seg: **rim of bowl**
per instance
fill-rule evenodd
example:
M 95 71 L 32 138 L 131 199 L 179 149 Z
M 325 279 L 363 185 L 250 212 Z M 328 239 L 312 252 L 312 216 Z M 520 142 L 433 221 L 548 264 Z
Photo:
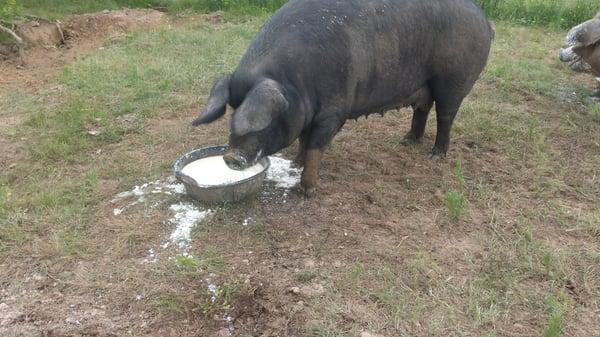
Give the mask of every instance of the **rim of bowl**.
M 229 145 L 211 145 L 198 148 L 186 153 L 178 158 L 174 165 L 174 174 L 176 179 L 185 184 L 192 184 L 195 186 L 205 189 L 215 189 L 227 187 L 231 187 L 245 183 L 253 180 L 258 176 L 266 172 L 270 167 L 271 163 L 268 155 L 262 158 L 256 163 L 260 163 L 264 168 L 254 175 L 245 179 L 229 184 L 213 185 L 206 185 L 198 184 L 195 179 L 183 173 L 182 171 L 185 166 L 190 163 L 197 160 L 214 156 L 224 153 L 229 149 Z M 208 154 L 203 156 L 193 156 L 196 154 L 203 151 L 208 152 Z

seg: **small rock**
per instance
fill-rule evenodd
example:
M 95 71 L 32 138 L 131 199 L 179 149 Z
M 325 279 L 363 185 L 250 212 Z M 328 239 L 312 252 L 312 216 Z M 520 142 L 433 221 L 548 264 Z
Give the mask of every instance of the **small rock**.
M 316 265 L 315 261 L 311 259 L 306 259 L 304 262 L 304 266 L 307 268 L 314 268 Z
M 5 303 L 0 303 L 0 327 L 10 325 L 19 320 L 23 315 L 23 313 L 17 310 L 13 309 L 12 309 Z
M 226 337 L 231 336 L 231 333 L 228 328 L 223 328 L 216 332 L 215 336 L 218 337 Z
M 17 165 L 16 163 L 11 163 L 13 164 L 10 164 L 8 168 L 11 169 L 15 168 Z
M 70 316 L 65 319 L 66 324 L 67 323 L 73 325 L 77 325 L 77 326 L 81 325 L 80 321 L 76 318 L 72 316 Z
M 293 287 L 289 289 L 290 292 L 294 294 L 300 294 L 300 288 L 298 287 Z
M 381 335 L 377 334 L 366 331 L 363 331 L 360 336 L 361 337 L 384 337 Z
M 293 307 L 292 311 L 295 313 L 302 311 L 304 307 L 304 302 L 302 301 L 298 301 Z
M 323 285 L 316 283 L 313 284 L 311 284 L 303 286 L 299 289 L 299 291 L 301 295 L 309 298 L 321 296 L 325 291 Z

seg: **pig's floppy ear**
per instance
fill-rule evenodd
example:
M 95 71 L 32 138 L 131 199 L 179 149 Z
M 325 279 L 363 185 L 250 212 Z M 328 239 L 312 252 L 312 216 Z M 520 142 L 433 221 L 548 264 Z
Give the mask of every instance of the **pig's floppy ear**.
M 264 79 L 249 92 L 241 105 L 233 115 L 231 127 L 233 134 L 239 136 L 262 130 L 269 126 L 272 120 L 288 109 L 289 104 L 283 93 L 281 85 L 275 81 L 268 79 Z
M 230 74 L 222 77 L 215 81 L 207 103 L 204 109 L 196 119 L 192 123 L 193 126 L 197 126 L 202 124 L 211 123 L 224 115 L 226 110 L 226 106 L 229 100 L 229 87 L 231 76 Z

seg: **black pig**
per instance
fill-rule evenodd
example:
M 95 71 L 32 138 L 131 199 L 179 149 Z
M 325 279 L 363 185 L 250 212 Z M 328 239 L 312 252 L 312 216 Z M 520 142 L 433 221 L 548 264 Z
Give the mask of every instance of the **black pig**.
M 347 120 L 393 108 L 412 106 L 414 110 L 411 129 L 405 137 L 406 142 L 419 141 L 423 136 L 428 115 L 435 101 L 437 117 L 437 137 L 429 158 L 437 160 L 447 153 L 451 126 L 464 98 L 470 91 L 486 64 L 494 33 L 488 21 L 478 6 L 469 0 L 291 0 L 276 12 L 262 27 L 233 73 L 222 77 L 215 82 L 204 110 L 192 125 L 211 123 L 225 114 L 227 103 L 235 109 L 231 120 L 230 149 L 224 159 L 231 168 L 244 169 L 262 157 L 276 153 L 299 139 L 300 147 L 296 162 L 304 166 L 301 185 L 308 196 L 313 194 L 318 182 L 318 170 L 323 151 Z

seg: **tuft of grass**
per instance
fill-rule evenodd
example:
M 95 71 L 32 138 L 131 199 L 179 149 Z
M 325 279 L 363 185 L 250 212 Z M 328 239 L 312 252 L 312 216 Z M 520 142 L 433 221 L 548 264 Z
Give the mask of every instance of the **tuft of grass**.
M 543 337 L 560 337 L 562 334 L 564 325 L 565 317 L 568 312 L 572 302 L 564 292 L 562 292 L 557 296 L 550 298 L 548 306 L 548 310 L 550 314 L 547 326 L 543 335 Z
M 313 327 L 310 331 L 310 335 L 314 337 L 344 337 L 345 335 L 344 333 L 339 331 L 326 329 L 326 328 L 317 327 Z
M 463 193 L 455 190 L 451 190 L 446 193 L 445 198 L 446 205 L 448 209 L 450 215 L 452 219 L 457 219 L 465 213 L 466 209 L 466 199 Z
M 590 116 L 592 121 L 598 123 L 600 123 L 600 103 L 595 103 L 591 106 L 590 111 Z
M 462 168 L 462 164 L 460 160 L 456 162 L 456 164 L 454 172 L 455 177 L 457 180 L 461 189 L 464 189 L 465 185 L 465 178 L 464 173 Z
M 175 262 L 178 268 L 184 271 L 189 272 L 194 272 L 198 271 L 199 268 L 201 263 L 198 258 L 196 258 L 192 256 L 181 255 L 177 255 L 175 259 Z
M 448 209 L 449 214 L 452 219 L 456 220 L 462 216 L 466 211 L 466 205 L 467 201 L 464 193 L 465 187 L 466 182 L 463 170 L 461 161 L 457 161 L 455 167 L 454 171 L 454 175 L 458 185 L 458 190 L 451 190 L 447 191 L 444 197 L 444 201 Z

